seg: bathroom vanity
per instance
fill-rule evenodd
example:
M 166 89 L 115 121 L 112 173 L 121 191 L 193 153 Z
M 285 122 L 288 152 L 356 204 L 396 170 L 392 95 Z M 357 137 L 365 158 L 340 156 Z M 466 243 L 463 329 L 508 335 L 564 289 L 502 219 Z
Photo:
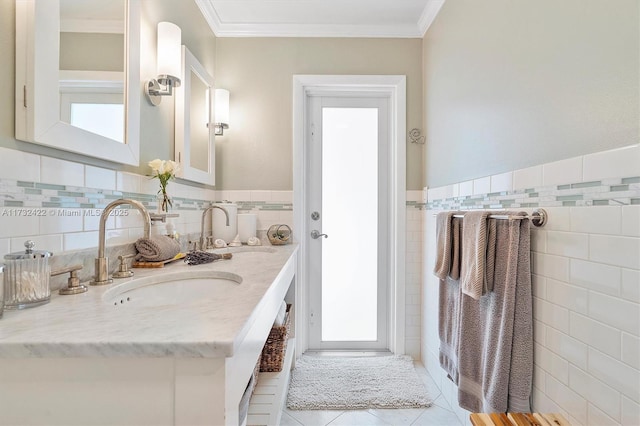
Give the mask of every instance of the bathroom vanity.
M 239 425 L 239 404 L 283 298 L 295 284 L 297 245 L 276 247 L 245 247 L 233 254 L 233 258 L 203 265 L 191 266 L 179 261 L 159 269 L 136 269 L 134 277 L 115 281 L 112 285 L 91 287 L 87 293 L 71 296 L 53 296 L 49 304 L 33 309 L 6 312 L 0 323 L 0 424 L 89 425 L 94 424 L 179 425 Z

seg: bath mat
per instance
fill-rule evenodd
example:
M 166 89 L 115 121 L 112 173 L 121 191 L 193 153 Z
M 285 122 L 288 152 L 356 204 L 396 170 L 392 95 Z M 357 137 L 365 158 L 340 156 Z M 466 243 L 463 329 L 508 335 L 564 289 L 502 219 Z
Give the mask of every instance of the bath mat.
M 292 372 L 287 403 L 288 408 L 296 410 L 318 410 L 382 408 L 410 408 L 429 407 L 432 403 L 425 386 L 415 371 L 412 358 L 408 356 L 358 357 L 320 357 L 304 356 L 296 361 L 296 367 Z

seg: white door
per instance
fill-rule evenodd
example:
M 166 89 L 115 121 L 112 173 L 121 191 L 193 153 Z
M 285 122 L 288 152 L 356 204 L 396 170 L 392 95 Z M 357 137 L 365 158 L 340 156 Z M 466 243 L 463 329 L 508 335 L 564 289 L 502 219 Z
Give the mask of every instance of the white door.
M 307 226 L 309 233 L 309 350 L 387 350 L 389 329 L 389 213 L 390 209 L 389 194 L 389 97 L 352 94 L 346 97 L 309 96 L 310 119 L 306 191 L 308 199 Z

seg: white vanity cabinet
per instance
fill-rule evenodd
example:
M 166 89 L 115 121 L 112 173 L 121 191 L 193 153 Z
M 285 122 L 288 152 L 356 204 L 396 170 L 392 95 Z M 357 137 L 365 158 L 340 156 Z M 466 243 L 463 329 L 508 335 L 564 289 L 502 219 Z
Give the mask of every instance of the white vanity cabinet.
M 51 304 L 29 310 L 8 312 L 0 322 L 0 424 L 92 425 L 238 425 L 240 402 L 282 301 L 295 282 L 297 247 L 289 246 L 254 258 L 250 253 L 235 256 L 231 261 L 196 266 L 214 268 L 243 276 L 242 286 L 246 286 L 244 299 L 235 306 L 219 306 L 219 311 L 185 312 L 185 319 L 170 329 L 166 319 L 158 318 L 157 325 L 150 316 L 146 324 L 136 323 L 142 317 L 128 316 L 122 308 L 104 304 L 102 288 L 92 287 L 85 295 L 53 297 Z M 142 276 L 159 272 L 136 270 Z M 211 321 L 214 317 L 227 318 L 229 322 Z M 187 265 L 177 265 L 175 270 L 194 268 Z M 156 316 L 164 315 L 162 308 L 157 308 Z M 173 317 L 178 323 L 180 315 Z M 201 316 L 203 321 L 193 321 Z

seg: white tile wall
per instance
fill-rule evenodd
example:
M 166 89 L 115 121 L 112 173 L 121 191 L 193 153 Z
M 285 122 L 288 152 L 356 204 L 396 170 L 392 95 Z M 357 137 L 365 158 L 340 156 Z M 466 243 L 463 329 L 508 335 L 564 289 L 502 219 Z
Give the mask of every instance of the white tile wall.
M 5 148 L 0 148 L 0 178 L 2 178 L 33 182 L 40 182 L 40 156 L 11 149 Z
M 116 171 L 85 165 L 85 177 L 84 186 L 90 188 L 94 188 L 114 190 L 116 189 Z M 77 183 L 74 185 L 78 185 Z
M 539 187 L 543 185 L 542 172 L 542 166 L 535 166 L 531 167 L 517 170 L 513 172 L 513 189 L 522 189 Z
M 534 410 L 560 412 L 575 425 L 640 425 L 640 206 L 544 207 L 549 214 L 549 222 L 544 228 L 532 232 L 532 253 L 534 308 L 534 339 L 535 343 L 533 405 Z M 640 145 L 635 145 L 629 148 L 593 154 L 519 170 L 513 171 L 513 189 L 586 182 L 603 179 L 640 176 Z M 442 387 L 444 395 L 452 406 L 457 406 L 455 391 L 438 363 L 437 300 L 438 296 L 437 281 L 431 272 L 435 250 L 433 211 L 425 211 L 423 218 L 423 307 L 422 358 L 428 371 Z M 476 193 L 469 185 L 479 179 L 458 183 L 460 196 Z M 485 192 L 498 192 L 502 174 L 490 177 L 492 187 Z M 446 188 L 432 188 L 434 194 L 446 193 L 451 190 Z M 468 413 L 461 411 L 458 416 L 463 420 Z M 634 185 L 633 197 L 637 197 L 638 191 Z
M 585 155 L 583 165 L 584 169 L 583 172 L 585 181 L 599 180 L 605 178 L 610 178 L 632 176 L 637 176 L 640 162 L 640 144 L 628 147 Z
M 574 183 L 582 181 L 583 173 L 582 174 L 583 161 L 582 157 L 576 157 L 542 165 L 543 171 L 543 186 L 552 185 Z
M 84 182 L 85 177 L 83 164 L 42 156 L 40 158 L 41 165 L 40 178 L 42 182 L 50 184 L 66 185 L 81 186 Z

